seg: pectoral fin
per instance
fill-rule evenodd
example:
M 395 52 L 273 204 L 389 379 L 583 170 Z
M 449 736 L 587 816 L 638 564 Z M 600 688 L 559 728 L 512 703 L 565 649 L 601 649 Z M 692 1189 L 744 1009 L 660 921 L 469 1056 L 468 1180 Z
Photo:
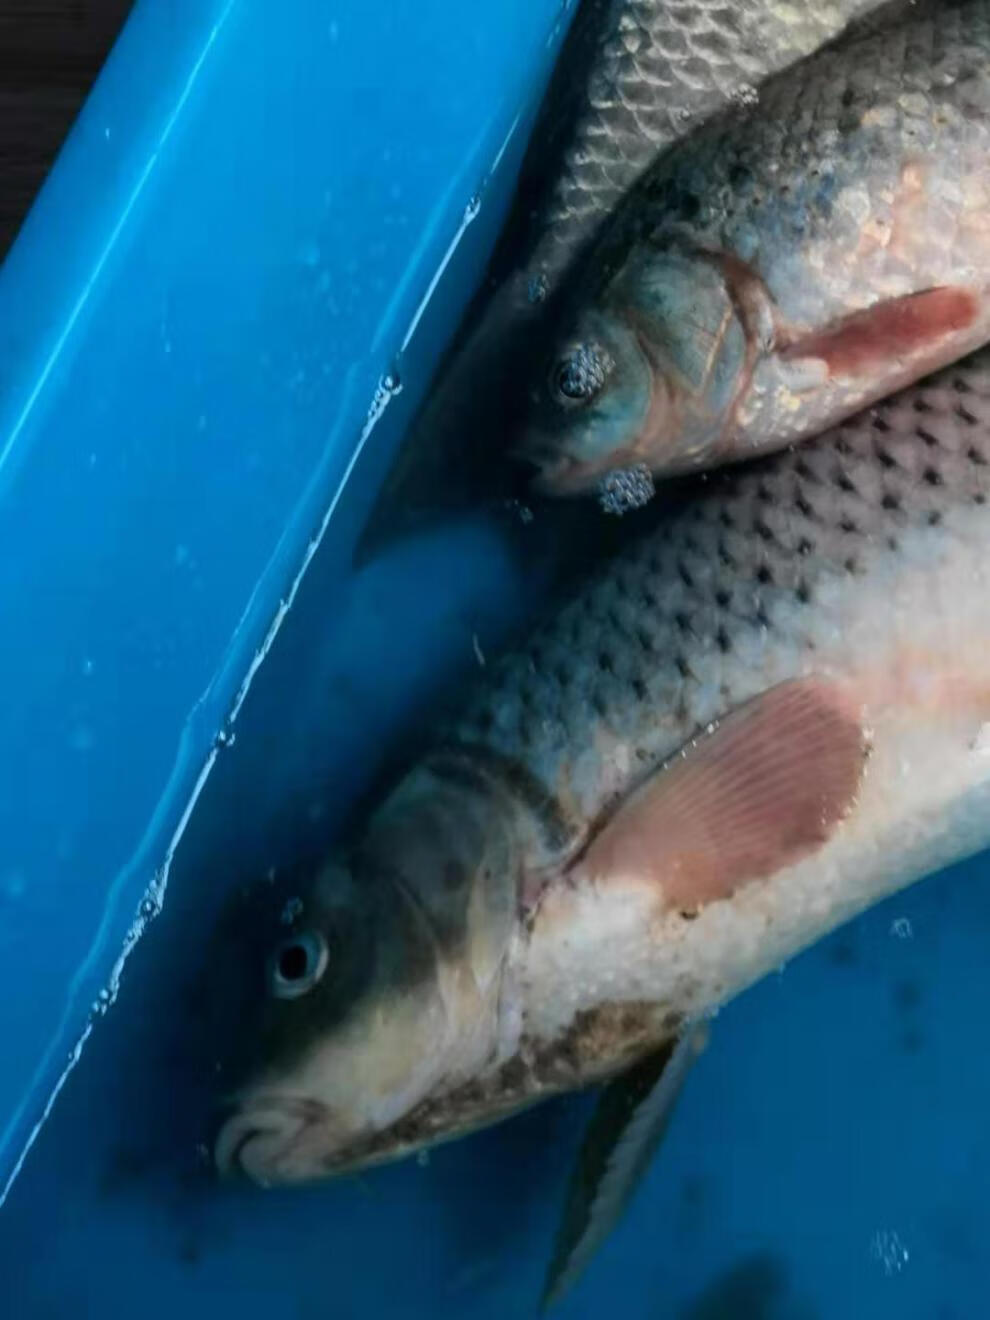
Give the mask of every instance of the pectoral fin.
M 669 906 L 693 911 L 707 902 L 730 897 L 742 884 L 771 875 L 821 846 L 854 804 L 869 747 L 857 710 L 845 689 L 824 679 L 811 678 L 782 683 L 734 710 L 652 776 L 622 804 L 593 841 L 579 864 L 582 875 L 597 885 L 614 876 L 654 880 Z
M 666 1131 L 690 1068 L 707 1041 L 707 1025 L 698 1023 L 688 1028 L 679 1039 L 647 1058 L 605 1087 L 584 1139 L 569 1186 L 543 1296 L 543 1309 L 555 1303 L 571 1288 L 623 1214 Z
M 881 302 L 843 318 L 819 331 L 795 338 L 783 348 L 782 359 L 795 365 L 816 363 L 827 377 L 857 377 L 870 374 L 897 362 L 917 362 L 927 369 L 933 369 L 947 360 L 946 351 L 957 352 L 952 346 L 964 338 L 980 317 L 980 301 L 975 291 L 947 285 Z

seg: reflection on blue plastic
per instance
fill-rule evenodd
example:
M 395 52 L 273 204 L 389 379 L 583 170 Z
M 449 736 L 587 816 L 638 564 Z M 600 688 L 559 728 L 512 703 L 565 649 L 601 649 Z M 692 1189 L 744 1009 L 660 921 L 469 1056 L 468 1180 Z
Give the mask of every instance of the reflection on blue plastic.
M 231 744 L 245 695 L 330 524 L 353 531 L 477 274 L 503 214 L 513 173 L 569 7 L 556 0 L 506 0 L 484 12 L 435 0 L 409 5 L 299 0 L 278 10 L 237 0 L 141 0 L 0 278 L 0 618 L 2 625 L 0 736 L 7 771 L 0 800 L 0 1035 L 0 1174 L 7 1183 L 81 1042 L 116 994 L 124 957 L 162 903 L 172 857 L 215 760 Z M 339 497 L 371 435 L 362 490 L 344 508 Z

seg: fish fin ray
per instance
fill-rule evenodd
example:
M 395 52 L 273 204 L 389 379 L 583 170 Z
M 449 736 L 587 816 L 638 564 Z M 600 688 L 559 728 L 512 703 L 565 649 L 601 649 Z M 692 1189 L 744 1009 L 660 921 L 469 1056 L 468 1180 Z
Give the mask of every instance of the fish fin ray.
M 780 349 L 783 362 L 811 361 L 822 364 L 829 377 L 859 377 L 898 359 L 930 363 L 931 370 L 945 361 L 944 354 L 956 340 L 966 335 L 980 319 L 980 297 L 976 290 L 955 286 L 940 286 L 882 301 L 809 333 L 790 335 Z
M 707 902 L 729 897 L 745 882 L 770 875 L 821 846 L 854 804 L 869 746 L 858 712 L 844 688 L 827 680 L 812 678 L 784 682 L 740 706 L 692 742 L 626 799 L 594 838 L 578 865 L 585 876 L 600 884 L 615 876 L 655 879 L 668 907 L 694 911 Z

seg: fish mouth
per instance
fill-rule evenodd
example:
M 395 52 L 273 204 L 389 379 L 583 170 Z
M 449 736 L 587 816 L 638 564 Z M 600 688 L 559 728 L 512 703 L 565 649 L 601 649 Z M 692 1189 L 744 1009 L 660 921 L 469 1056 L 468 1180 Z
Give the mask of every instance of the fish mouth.
M 537 442 L 530 444 L 524 442 L 510 451 L 511 460 L 528 470 L 528 489 L 533 493 L 541 496 L 556 497 L 576 496 L 588 493 L 594 475 L 588 465 L 552 450 Z
M 323 1136 L 325 1142 L 330 1134 L 329 1112 L 320 1102 L 293 1097 L 266 1097 L 261 1100 L 242 1106 L 235 1105 L 220 1125 L 213 1144 L 213 1162 L 220 1176 L 226 1178 L 241 1176 L 260 1186 L 306 1181 L 318 1172 L 306 1157 Z

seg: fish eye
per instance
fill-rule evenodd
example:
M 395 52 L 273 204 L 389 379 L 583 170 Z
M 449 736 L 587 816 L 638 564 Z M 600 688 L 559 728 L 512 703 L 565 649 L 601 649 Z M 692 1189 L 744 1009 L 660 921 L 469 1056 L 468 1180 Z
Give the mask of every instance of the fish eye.
M 594 344 L 579 345 L 558 361 L 552 371 L 551 388 L 560 401 L 566 404 L 587 404 L 601 392 L 614 365 L 609 355 L 601 346 Z
M 272 957 L 270 971 L 270 988 L 276 998 L 293 999 L 308 993 L 322 977 L 327 967 L 328 951 L 326 940 L 318 931 L 303 931 L 296 933 L 282 941 L 277 947 Z

